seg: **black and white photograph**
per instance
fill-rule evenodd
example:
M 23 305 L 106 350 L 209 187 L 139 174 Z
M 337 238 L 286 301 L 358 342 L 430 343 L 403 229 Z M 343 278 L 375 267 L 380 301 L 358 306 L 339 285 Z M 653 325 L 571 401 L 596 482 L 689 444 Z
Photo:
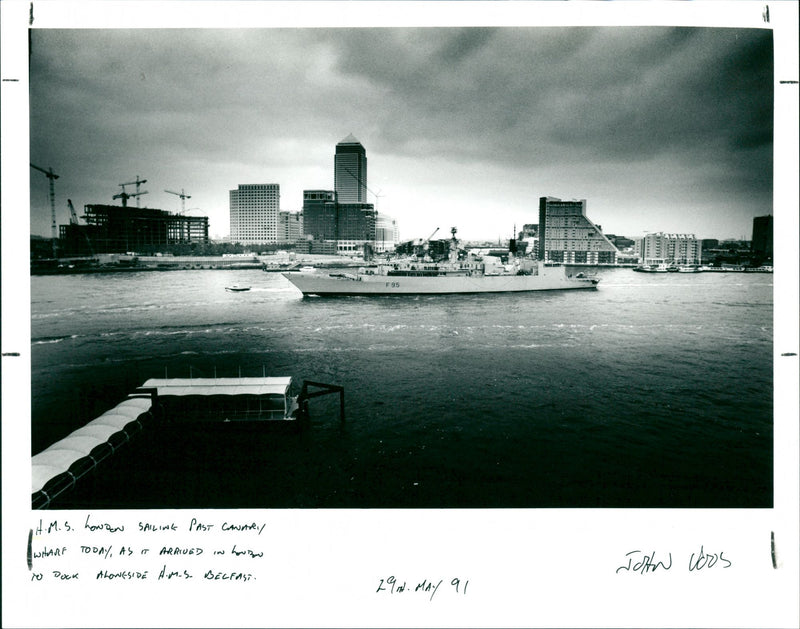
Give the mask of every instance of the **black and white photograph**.
M 80 546 L 81 564 L 126 555 L 117 531 L 234 534 L 235 572 L 216 572 L 239 602 L 278 577 L 253 568 L 287 527 L 314 531 L 312 546 L 359 544 L 355 533 L 326 536 L 319 523 L 371 531 L 353 557 L 387 543 L 411 573 L 412 548 L 442 545 L 443 574 L 360 573 L 359 614 L 298 610 L 298 616 L 231 618 L 229 626 L 396 626 L 526 626 L 630 622 L 658 627 L 660 620 L 572 611 L 563 617 L 474 611 L 507 586 L 489 579 L 506 561 L 485 546 L 522 547 L 539 515 L 570 520 L 564 530 L 585 531 L 606 579 L 655 578 L 672 594 L 689 585 L 664 584 L 674 573 L 704 574 L 713 597 L 740 568 L 730 592 L 744 592 L 742 558 L 775 572 L 779 558 L 797 570 L 796 520 L 779 526 L 768 517 L 787 514 L 785 482 L 797 489 L 797 158 L 783 159 L 796 142 L 797 76 L 775 18 L 798 17 L 791 3 L 705 3 L 648 21 L 605 3 L 565 3 L 554 19 L 539 6 L 562 3 L 474 3 L 467 13 L 440 15 L 451 3 L 251 3 L 213 19 L 206 3 L 120 3 L 80 23 L 49 4 L 25 3 L 24 60 L 3 69 L 3 93 L 24 87 L 23 153 L 3 153 L 4 183 L 13 179 L 24 194 L 13 207 L 3 198 L 3 374 L 25 365 L 24 440 L 15 440 L 17 468 L 4 468 L 4 491 L 11 475 L 29 516 L 28 565 L 70 558 L 47 533 L 108 534 L 110 538 Z M 173 562 L 109 573 L 113 561 L 52 579 L 112 589 L 111 576 L 156 589 L 169 580 L 211 588 L 210 553 L 193 543 L 152 544 Z M 759 533 L 758 551 L 722 547 L 736 522 Z M 664 536 L 673 513 L 685 529 L 707 531 L 675 551 Z M 791 626 L 792 611 L 761 616 L 754 608 L 744 625 Z M 423 594 L 455 614 L 418 615 Z M 528 9 L 513 21 L 484 5 L 517 4 Z M 12 339 L 6 316 L 13 303 L 22 321 Z M 444 531 L 459 527 L 459 551 L 441 541 Z M 8 216 L 13 210 L 20 242 L 11 252 Z M 11 394 L 4 383 L 4 461 Z M 606 529 L 618 545 L 600 551 Z M 464 554 L 478 553 L 472 578 Z M 709 513 L 707 529 L 690 516 Z M 80 615 L 63 626 L 94 622 Z

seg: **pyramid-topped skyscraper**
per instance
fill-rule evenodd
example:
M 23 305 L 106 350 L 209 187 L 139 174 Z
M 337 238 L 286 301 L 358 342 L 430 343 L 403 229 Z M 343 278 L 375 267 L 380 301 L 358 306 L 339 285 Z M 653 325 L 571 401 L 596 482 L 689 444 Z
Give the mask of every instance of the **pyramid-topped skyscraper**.
M 334 169 L 334 186 L 337 197 L 338 203 L 367 203 L 367 159 L 364 147 L 351 133 L 336 145 Z

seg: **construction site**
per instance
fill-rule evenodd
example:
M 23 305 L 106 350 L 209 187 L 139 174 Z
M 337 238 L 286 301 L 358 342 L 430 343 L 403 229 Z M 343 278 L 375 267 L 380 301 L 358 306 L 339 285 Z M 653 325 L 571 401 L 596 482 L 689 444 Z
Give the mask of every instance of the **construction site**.
M 186 216 L 185 200 L 192 197 L 184 192 L 164 190 L 181 198 L 182 210 L 174 213 L 159 209 L 139 208 L 139 198 L 149 192 L 139 188 L 148 181 L 137 176 L 135 181 L 118 184 L 122 191 L 112 196 L 113 200 L 120 200 L 122 205 L 88 204 L 83 207 L 83 215 L 79 217 L 71 200 L 67 199 L 70 215 L 69 224 L 56 226 L 56 217 L 54 181 L 60 177 L 51 168 L 46 169 L 30 164 L 32 168 L 44 174 L 49 179 L 49 194 L 51 217 L 52 259 L 62 258 L 93 257 L 103 254 L 123 254 L 136 251 L 154 251 L 166 246 L 190 243 L 209 243 L 208 216 Z M 137 207 L 128 207 L 129 199 L 135 199 Z M 127 192 L 128 186 L 135 186 L 136 192 Z
M 147 250 L 175 244 L 195 242 L 208 242 L 208 218 L 184 216 L 157 209 L 137 208 L 90 204 L 83 207 L 85 224 L 80 224 L 76 218 L 67 225 L 61 225 L 59 233 L 59 256 L 79 256 Z M 74 210 L 70 204 L 74 217 Z

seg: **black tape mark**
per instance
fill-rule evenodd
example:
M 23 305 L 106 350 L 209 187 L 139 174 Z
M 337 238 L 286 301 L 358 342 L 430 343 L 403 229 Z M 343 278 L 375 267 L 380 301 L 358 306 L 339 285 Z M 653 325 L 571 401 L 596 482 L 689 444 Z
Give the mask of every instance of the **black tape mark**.
M 27 564 L 29 571 L 32 570 L 33 558 L 32 545 L 33 529 L 30 529 L 28 538 L 27 551 Z
M 3 351 L 2 356 L 19 357 L 21 353 L 17 352 L 4 352 Z M 6 80 L 8 79 L 4 79 L 4 81 Z
M 774 531 L 772 531 L 771 534 L 771 554 L 772 564 L 774 569 L 777 569 L 776 555 L 775 546 L 775 538 Z
M 785 352 L 787 353 L 782 353 L 781 356 L 797 356 L 797 354 L 793 352 Z
M 29 26 L 32 26 L 34 21 L 33 8 L 33 2 L 30 3 L 29 22 Z
M 769 13 L 769 9 L 768 5 L 765 5 L 762 15 L 763 20 L 765 23 L 769 23 L 770 21 Z

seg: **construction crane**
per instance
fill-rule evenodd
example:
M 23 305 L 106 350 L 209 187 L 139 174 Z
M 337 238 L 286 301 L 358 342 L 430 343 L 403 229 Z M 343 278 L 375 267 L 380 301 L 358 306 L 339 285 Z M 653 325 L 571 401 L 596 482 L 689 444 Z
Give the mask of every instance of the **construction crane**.
M 67 199 L 70 212 L 70 223 L 73 225 L 78 226 L 79 224 L 78 218 L 71 199 Z M 83 231 L 84 236 L 86 240 L 90 255 L 94 256 L 94 252 L 87 232 Z
M 137 197 L 148 193 L 148 191 L 144 191 L 135 193 L 126 193 L 123 187 L 123 191 L 113 196 L 112 199 L 121 199 L 123 208 L 127 207 L 127 200 L 130 198 Z M 137 199 L 137 208 L 138 206 L 138 198 Z M 119 184 L 122 185 L 129 185 L 127 184 Z
M 138 174 L 135 181 L 119 184 L 122 188 L 122 192 L 125 193 L 125 186 L 130 185 L 136 185 L 136 194 L 131 196 L 136 196 L 137 208 L 139 207 L 139 201 L 138 196 L 141 194 L 145 194 L 146 192 L 140 193 L 139 188 L 142 184 L 146 183 L 147 181 L 146 179 L 140 180 Z
M 439 231 L 439 227 L 437 227 L 422 243 L 422 245 L 423 251 L 427 251 L 429 248 L 429 243 L 430 241 L 433 237 Z
M 70 213 L 70 223 L 73 225 L 78 225 L 79 223 L 78 218 L 73 205 L 71 199 L 67 200 Z
M 186 194 L 183 188 L 182 188 L 180 193 L 173 191 L 169 190 L 165 190 L 165 192 L 173 194 L 179 196 L 181 199 L 181 214 L 185 212 L 185 199 L 191 198 L 191 196 Z
M 377 207 L 378 199 L 382 196 L 386 196 L 380 194 L 380 191 L 377 193 L 374 192 L 366 186 L 365 182 L 348 168 L 346 167 L 343 169 L 350 174 L 360 185 L 369 192 L 375 197 L 375 203 Z
M 45 174 L 49 180 L 49 195 L 51 210 L 51 231 L 53 258 L 57 257 L 57 231 L 55 207 L 54 180 L 60 177 L 53 172 L 52 168 L 46 170 L 31 163 L 29 163 L 31 167 Z

